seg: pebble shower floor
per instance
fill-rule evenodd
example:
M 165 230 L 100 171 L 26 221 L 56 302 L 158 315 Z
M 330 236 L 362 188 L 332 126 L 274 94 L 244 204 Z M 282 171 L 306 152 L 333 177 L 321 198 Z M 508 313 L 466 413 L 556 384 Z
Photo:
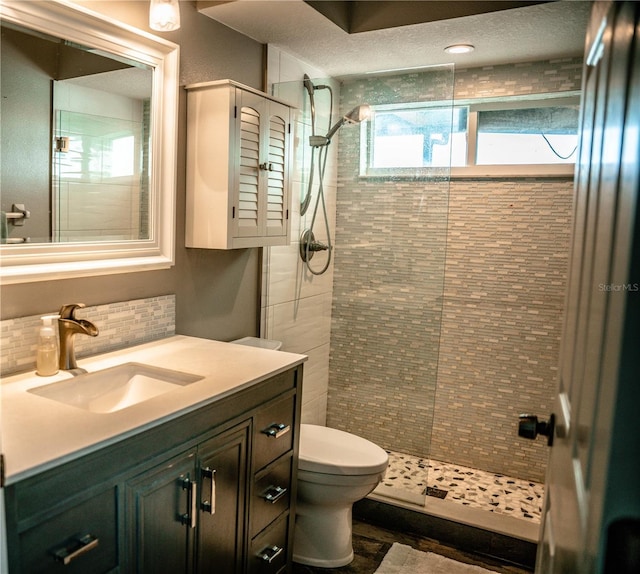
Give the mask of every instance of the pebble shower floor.
M 544 485 L 537 483 L 453 464 L 435 461 L 396 452 L 389 451 L 389 465 L 382 485 L 418 494 L 427 494 L 473 508 L 484 509 L 489 511 L 539 523 L 542 509 Z

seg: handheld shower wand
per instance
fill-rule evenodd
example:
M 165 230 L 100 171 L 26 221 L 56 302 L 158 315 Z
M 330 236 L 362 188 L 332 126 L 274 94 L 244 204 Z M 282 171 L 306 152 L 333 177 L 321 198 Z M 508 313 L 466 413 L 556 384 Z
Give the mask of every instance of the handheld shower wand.
M 311 116 L 311 129 L 312 133 L 310 139 L 315 137 L 316 122 L 315 113 L 315 101 L 314 94 L 315 90 L 321 90 L 325 89 L 329 90 L 330 96 L 330 113 L 329 117 L 331 117 L 333 104 L 333 93 L 331 87 L 328 85 L 315 85 L 307 74 L 305 74 L 303 80 L 303 84 L 309 95 Z M 315 154 L 312 150 L 309 182 L 307 192 L 304 199 L 301 203 L 300 211 L 301 215 L 304 215 L 308 209 L 311 201 L 315 158 Z
M 310 273 L 317 275 L 323 274 L 329 267 L 332 257 L 332 246 L 323 186 L 329 145 L 333 136 L 343 125 L 360 123 L 370 116 L 370 109 L 368 105 L 364 104 L 358 106 L 343 116 L 334 125 L 330 124 L 333 113 L 333 92 L 329 85 L 315 85 L 306 73 L 302 82 L 309 95 L 311 114 L 311 129 L 312 133 L 309 139 L 309 144 L 312 148 L 309 181 L 307 192 L 301 204 L 301 215 L 305 214 L 311 202 L 316 150 L 318 155 L 318 171 L 319 175 L 318 190 L 313 214 L 310 226 L 302 234 L 300 242 L 300 255 Z M 326 135 L 316 135 L 315 130 L 315 107 L 314 92 L 319 89 L 328 89 L 330 94 L 329 127 Z M 327 245 L 315 240 L 313 230 L 320 202 L 322 202 L 322 206 L 327 236 Z M 313 270 L 309 263 L 316 251 L 328 251 L 326 263 L 320 270 Z

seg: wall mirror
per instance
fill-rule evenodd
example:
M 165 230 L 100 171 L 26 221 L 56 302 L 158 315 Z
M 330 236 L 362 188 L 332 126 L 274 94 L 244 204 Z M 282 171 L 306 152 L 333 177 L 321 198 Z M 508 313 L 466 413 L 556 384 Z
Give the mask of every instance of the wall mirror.
M 0 221 L 0 281 L 5 284 L 164 268 L 173 265 L 179 49 L 178 45 L 65 1 L 33 2 L 5 0 L 0 5 L 2 32 L 2 127 Z

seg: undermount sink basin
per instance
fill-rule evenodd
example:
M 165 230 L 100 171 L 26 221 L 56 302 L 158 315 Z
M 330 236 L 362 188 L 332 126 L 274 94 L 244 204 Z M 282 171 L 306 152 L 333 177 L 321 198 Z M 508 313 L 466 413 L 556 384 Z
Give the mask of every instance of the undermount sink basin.
M 140 403 L 180 387 L 185 386 L 202 379 L 202 376 L 131 362 L 91 373 L 82 374 L 67 380 L 31 389 L 28 392 L 95 413 L 112 413 Z

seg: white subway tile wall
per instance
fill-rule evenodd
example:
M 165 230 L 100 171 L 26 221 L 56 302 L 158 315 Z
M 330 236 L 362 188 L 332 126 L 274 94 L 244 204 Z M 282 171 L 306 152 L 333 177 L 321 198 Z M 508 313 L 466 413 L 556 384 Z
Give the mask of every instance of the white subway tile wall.
M 313 275 L 305 267 L 299 255 L 300 234 L 310 225 L 317 194 L 317 172 L 314 176 L 313 197 L 311 206 L 304 216 L 300 216 L 300 200 L 308 188 L 311 154 L 308 138 L 311 133 L 311 122 L 309 105 L 302 81 L 304 73 L 323 84 L 331 83 L 334 90 L 334 102 L 338 102 L 340 86 L 338 82 L 326 80 L 322 72 L 269 45 L 268 56 L 269 82 L 275 84 L 275 93 L 299 108 L 294 125 L 294 162 L 292 180 L 291 242 L 289 246 L 265 248 L 263 260 L 263 275 L 261 311 L 261 336 L 283 341 L 283 350 L 305 354 L 310 357 L 304 366 L 304 381 L 302 397 L 302 422 L 324 425 L 326 421 L 333 280 L 333 262 L 324 275 Z M 332 237 L 335 232 L 337 143 L 337 137 L 329 150 L 324 188 L 327 210 Z M 329 123 L 328 111 L 329 98 L 328 89 L 317 93 L 316 102 L 317 121 L 315 133 L 326 133 Z M 326 243 L 327 239 L 322 211 L 320 206 L 314 231 L 316 239 Z M 326 253 L 320 253 L 310 262 L 316 270 L 324 265 Z M 338 111 L 334 104 L 334 121 Z
M 88 306 L 75 312 L 77 317 L 90 320 L 99 328 L 98 337 L 78 336 L 75 340 L 75 350 L 78 358 L 164 338 L 175 334 L 175 294 L 167 295 L 95 306 Z M 0 320 L 0 373 L 4 376 L 14 373 L 34 369 L 36 355 L 38 332 L 41 324 L 40 315 Z M 50 314 L 58 313 L 58 309 L 51 309 Z

